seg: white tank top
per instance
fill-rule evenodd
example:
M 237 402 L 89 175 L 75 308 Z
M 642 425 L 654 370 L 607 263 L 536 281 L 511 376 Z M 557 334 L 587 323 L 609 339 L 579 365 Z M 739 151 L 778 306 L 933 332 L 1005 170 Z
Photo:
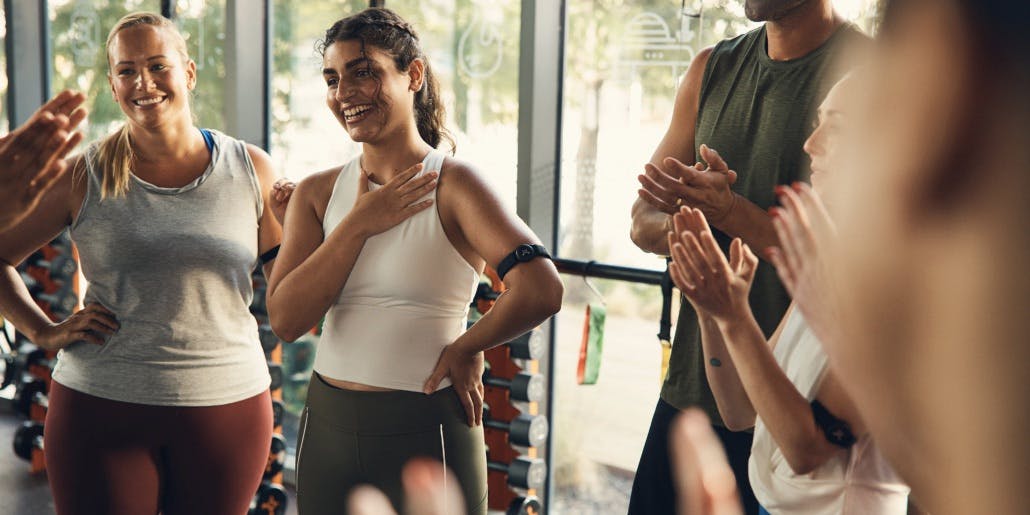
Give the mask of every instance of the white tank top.
M 479 281 L 479 274 L 450 243 L 439 216 L 438 203 L 384 232 L 367 239 L 344 287 L 326 316 L 313 370 L 326 377 L 379 387 L 420 392 L 436 364 L 441 350 L 464 332 L 470 304 Z M 343 166 L 334 185 L 323 221 L 323 233 L 329 235 L 352 208 L 356 197 L 360 168 L 360 155 Z M 441 169 L 444 155 L 434 149 L 424 159 L 421 174 Z M 422 199 L 436 198 L 436 189 Z M 445 379 L 438 388 L 449 386 L 449 380 Z M 370 191 L 381 187 L 370 182 Z
M 770 514 L 827 515 L 851 514 L 904 515 L 907 511 L 908 488 L 896 475 L 868 435 L 862 437 L 849 449 L 840 448 L 837 453 L 815 470 L 805 475 L 794 474 L 779 447 L 759 417 L 756 422 L 752 451 L 749 463 L 749 479 L 757 499 Z M 815 399 L 827 368 L 827 357 L 820 342 L 809 329 L 799 310 L 793 309 L 790 314 L 774 351 L 775 358 L 792 383 L 809 402 Z

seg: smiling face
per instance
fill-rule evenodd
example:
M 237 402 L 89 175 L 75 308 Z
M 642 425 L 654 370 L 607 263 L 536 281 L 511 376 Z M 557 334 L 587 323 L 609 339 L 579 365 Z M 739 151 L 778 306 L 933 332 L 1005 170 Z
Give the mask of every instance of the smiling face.
M 391 55 L 372 45 L 363 46 L 360 40 L 336 41 L 325 49 L 323 76 L 327 87 L 326 100 L 328 106 L 354 142 L 373 143 L 383 140 L 405 129 L 415 129 L 415 118 L 413 106 L 414 93 L 421 87 L 423 66 L 421 60 L 415 59 L 406 71 L 398 70 Z
M 194 62 L 186 57 L 181 39 L 169 29 L 151 25 L 137 25 L 118 31 L 111 40 L 108 49 L 110 71 L 108 78 L 115 100 L 132 124 L 151 128 L 185 117 L 190 119 L 189 93 L 196 85 L 196 67 Z

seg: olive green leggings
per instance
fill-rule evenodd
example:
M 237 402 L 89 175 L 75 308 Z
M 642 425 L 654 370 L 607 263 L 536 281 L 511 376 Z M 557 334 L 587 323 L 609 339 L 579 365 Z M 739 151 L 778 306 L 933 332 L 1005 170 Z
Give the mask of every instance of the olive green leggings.
M 445 463 L 449 470 L 448 477 L 454 477 L 461 486 L 468 515 L 485 515 L 487 490 L 486 454 L 482 426 L 468 427 L 464 410 L 450 386 L 431 395 L 406 391 L 372 392 L 342 390 L 329 385 L 317 373 L 312 375 L 297 445 L 297 498 L 299 515 L 346 514 L 347 498 L 352 488 L 360 484 L 369 484 L 382 490 L 400 513 L 404 500 L 400 475 L 403 465 L 413 457 L 429 457 Z

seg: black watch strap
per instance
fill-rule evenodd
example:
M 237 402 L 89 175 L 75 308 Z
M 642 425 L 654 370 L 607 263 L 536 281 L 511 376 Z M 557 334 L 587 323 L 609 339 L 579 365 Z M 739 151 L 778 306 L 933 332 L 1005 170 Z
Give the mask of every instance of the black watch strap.
M 551 258 L 550 254 L 544 246 L 536 244 L 521 244 L 504 258 L 499 264 L 496 270 L 499 278 L 503 278 L 516 264 L 529 261 L 538 257 L 542 257 Z

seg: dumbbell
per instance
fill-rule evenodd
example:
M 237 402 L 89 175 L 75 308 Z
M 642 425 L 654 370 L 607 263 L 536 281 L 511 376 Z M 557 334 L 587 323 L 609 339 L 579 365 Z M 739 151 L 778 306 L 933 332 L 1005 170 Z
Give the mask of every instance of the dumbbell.
M 506 515 L 540 515 L 542 512 L 542 505 L 537 497 L 533 496 L 519 496 L 513 499 L 506 511 Z
M 274 399 L 272 401 L 273 423 L 273 427 L 280 427 L 282 423 L 285 407 L 282 401 Z
M 267 363 L 271 380 L 270 386 L 270 390 L 274 391 L 282 387 L 283 381 L 283 372 L 281 364 L 270 362 Z
M 509 440 L 516 445 L 535 447 L 539 447 L 546 441 L 549 430 L 549 424 L 545 417 L 536 415 L 520 414 L 510 422 L 491 420 L 489 406 L 484 406 L 483 420 L 485 426 L 509 433 Z
M 484 372 L 483 381 L 485 385 L 506 389 L 510 391 L 511 398 L 515 400 L 529 402 L 537 402 L 542 400 L 544 396 L 544 380 L 542 376 L 538 374 L 529 374 L 520 372 L 511 380 L 496 377 L 489 375 L 489 368 Z
M 507 475 L 507 482 L 509 486 L 517 488 L 532 489 L 536 489 L 542 487 L 546 478 L 547 470 L 545 462 L 538 458 L 528 458 L 520 456 L 514 459 L 510 464 L 488 461 L 488 469 L 500 472 Z
M 15 432 L 13 443 L 14 454 L 27 461 L 32 460 L 32 453 L 34 449 L 42 450 L 44 446 L 43 431 L 43 424 L 32 421 L 25 421 Z
M 26 355 L 25 360 L 24 370 L 29 370 L 33 367 L 40 367 L 47 368 L 52 370 L 57 360 L 48 358 L 46 350 L 38 348 L 32 350 Z
M 55 311 L 69 314 L 73 312 L 78 304 L 78 295 L 72 288 L 70 284 L 61 284 L 57 290 L 51 293 L 47 293 L 42 283 L 29 276 L 24 276 L 25 283 L 31 295 L 34 299 L 48 303 Z
M 518 359 L 535 360 L 542 358 L 546 350 L 546 343 L 542 331 L 534 329 L 506 343 L 511 351 L 511 356 Z
M 266 482 L 262 482 L 252 502 L 248 515 L 285 515 L 288 500 L 286 490 L 281 485 Z
M 14 403 L 16 410 L 28 418 L 30 414 L 31 407 L 35 402 L 37 392 L 45 395 L 47 387 L 46 382 L 42 379 L 35 379 L 19 384 L 15 394 Z
M 285 465 L 286 457 L 287 443 L 284 437 L 279 434 L 273 434 L 270 447 L 270 451 L 263 477 L 265 480 L 270 479 L 282 471 Z
M 53 257 L 51 261 L 40 259 L 29 260 L 26 265 L 29 266 L 46 269 L 49 271 L 50 277 L 55 279 L 62 278 L 69 278 L 73 277 L 77 270 L 78 266 L 74 259 L 66 255 L 59 254 Z
M 270 325 L 266 323 L 262 323 L 258 325 L 259 337 L 263 351 L 267 355 L 273 351 L 280 343 L 279 337 L 275 335 Z

